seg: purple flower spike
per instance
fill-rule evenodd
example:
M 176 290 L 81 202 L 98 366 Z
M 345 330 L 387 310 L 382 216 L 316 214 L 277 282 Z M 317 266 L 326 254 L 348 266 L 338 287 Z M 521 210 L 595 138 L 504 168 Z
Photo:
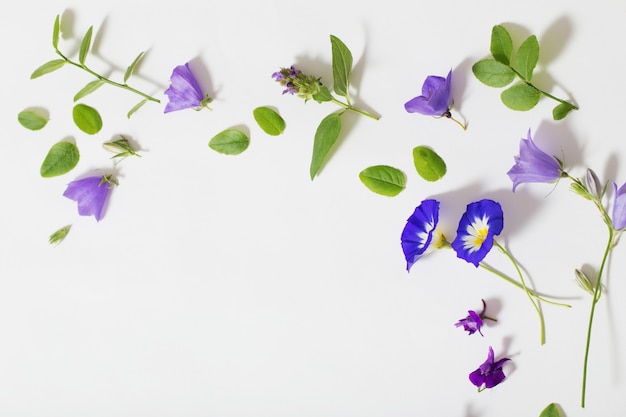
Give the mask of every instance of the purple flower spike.
M 504 358 L 494 362 L 494 353 L 492 347 L 490 346 L 487 360 L 476 370 L 469 374 L 469 380 L 481 391 L 486 388 L 492 388 L 500 383 L 505 379 L 505 375 L 502 369 L 502 364 L 505 362 L 511 360 L 508 358 Z
M 409 217 L 401 235 L 401 243 L 407 264 L 407 271 L 410 271 L 412 265 L 430 249 L 440 247 L 445 238 L 440 234 L 436 234 L 436 229 L 438 222 L 439 202 L 435 200 L 430 199 L 422 201 L 420 205 L 415 209 L 413 214 Z
M 556 180 L 561 177 L 562 167 L 558 160 L 539 149 L 531 138 L 530 128 L 526 139 L 522 138 L 520 142 L 520 151 L 519 156 L 515 156 L 515 165 L 506 173 L 513 182 L 513 193 L 517 186 L 523 183 L 548 183 Z
M 451 81 L 452 71 L 450 71 L 446 78 L 438 76 L 428 76 L 425 81 L 422 87 L 422 95 L 414 98 L 405 103 L 405 108 L 408 113 L 417 113 L 429 116 L 441 117 L 445 115 L 449 112 L 451 104 Z
M 459 223 L 455 240 L 451 244 L 452 248 L 456 251 L 458 257 L 463 259 L 477 267 L 482 260 L 492 248 L 494 236 L 499 235 L 503 228 L 503 213 L 500 204 L 492 200 L 484 199 L 469 204 Z
M 191 108 L 195 109 L 199 109 L 206 106 L 211 100 L 203 92 L 197 80 L 191 70 L 188 63 L 178 66 L 174 69 L 170 78 L 170 86 L 164 92 L 168 97 L 169 101 L 165 108 L 164 113 Z
M 468 335 L 471 335 L 477 332 L 482 336 L 481 328 L 483 325 L 483 321 L 478 313 L 469 309 L 467 317 L 458 321 L 455 325 L 457 327 L 463 326 L 464 330 L 468 332 Z
M 97 221 L 101 220 L 103 216 L 105 206 L 113 184 L 117 185 L 117 182 L 109 176 L 92 176 L 70 182 L 62 195 L 77 202 L 79 215 L 84 216 L 88 216 L 93 215 Z
M 626 226 L 626 183 L 618 189 L 617 185 L 618 184 L 614 183 L 614 190 L 615 190 L 613 210 L 612 217 L 612 222 L 614 230 L 623 230 Z

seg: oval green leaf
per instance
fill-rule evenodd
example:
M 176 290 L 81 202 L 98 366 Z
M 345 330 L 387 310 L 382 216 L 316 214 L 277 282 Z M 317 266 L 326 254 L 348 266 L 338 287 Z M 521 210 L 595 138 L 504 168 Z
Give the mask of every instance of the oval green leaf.
M 31 130 L 39 130 L 43 128 L 48 122 L 48 118 L 42 115 L 35 111 L 31 110 L 23 110 L 18 115 L 18 122 L 24 127 Z
M 425 146 L 418 146 L 413 149 L 413 157 L 416 170 L 423 179 L 433 182 L 439 180 L 445 175 L 447 170 L 446 165 L 442 158 L 434 151 L 430 148 Z
M 270 135 L 275 136 L 280 135 L 284 130 L 286 125 L 284 120 L 277 112 L 272 109 L 268 107 L 259 107 L 253 110 L 253 115 L 257 123 L 262 130 L 266 133 Z
M 103 124 L 101 117 L 97 110 L 87 105 L 83 104 L 76 104 L 73 109 L 73 119 L 77 127 L 84 132 L 88 134 L 94 134 L 98 133 L 101 129 Z
M 332 54 L 333 84 L 333 88 L 336 93 L 341 96 L 348 97 L 349 86 L 353 60 L 351 52 L 347 47 L 340 39 L 333 35 L 330 35 Z
M 44 64 L 39 67 L 31 74 L 30 79 L 34 79 L 46 74 L 57 70 L 64 66 L 66 61 L 62 59 L 56 59 L 48 62 Z
M 40 168 L 40 175 L 45 178 L 48 178 L 64 174 L 72 170 L 77 164 L 80 157 L 78 149 L 75 144 L 65 141 L 57 143 L 51 147 Z
M 531 80 L 533 73 L 538 61 L 539 53 L 539 45 L 535 35 L 531 35 L 524 41 L 518 50 L 515 57 L 515 68 L 523 79 L 527 81 Z
M 74 101 L 75 102 L 98 89 L 100 87 L 105 84 L 105 82 L 101 80 L 95 80 L 91 82 L 90 82 L 77 93 L 76 94 L 73 99 Z
M 515 78 L 515 72 L 508 66 L 500 62 L 493 59 L 485 59 L 475 63 L 472 67 L 472 70 L 477 79 L 488 86 L 499 88 L 509 85 Z
M 341 131 L 341 124 L 340 113 L 331 113 L 321 121 L 316 131 L 314 139 L 314 144 L 310 168 L 310 177 L 312 181 L 320 170 L 330 150 L 335 143 Z
M 246 150 L 249 145 L 249 137 L 244 133 L 236 129 L 226 129 L 213 137 L 209 142 L 208 146 L 216 152 L 229 155 L 236 155 L 241 153 Z
M 495 60 L 507 65 L 511 62 L 513 46 L 512 43 L 512 38 L 504 26 L 500 25 L 495 25 L 492 30 L 490 49 L 492 55 Z
M 327 101 L 331 101 L 333 98 L 329 90 L 326 86 L 322 85 L 320 88 L 318 93 L 312 96 L 315 101 L 319 103 L 325 102 Z
M 391 197 L 398 195 L 406 187 L 406 177 L 404 173 L 398 169 L 387 165 L 375 165 L 367 168 L 360 172 L 359 177 L 362 183 L 370 190 L 378 194 Z
M 555 403 L 551 403 L 542 411 L 539 417 L 561 417 L 562 415 L 558 407 Z
M 520 84 L 517 84 L 505 90 L 501 94 L 501 99 L 504 104 L 511 109 L 519 111 L 526 111 L 532 109 L 538 102 L 541 96 L 541 92 L 534 87 L 524 83 Z
M 61 16 L 57 15 L 54 22 L 52 38 L 52 43 L 55 50 L 59 49 L 58 48 L 58 44 L 60 31 L 60 17 Z
M 93 27 L 90 27 L 87 31 L 85 35 L 82 40 L 79 52 L 79 60 L 80 64 L 84 65 L 88 53 L 91 46 L 91 41 L 92 37 Z
M 566 117 L 570 111 L 575 109 L 575 107 L 569 103 L 565 102 L 561 103 L 554 108 L 552 114 L 553 112 L 553 119 L 556 120 L 560 120 Z

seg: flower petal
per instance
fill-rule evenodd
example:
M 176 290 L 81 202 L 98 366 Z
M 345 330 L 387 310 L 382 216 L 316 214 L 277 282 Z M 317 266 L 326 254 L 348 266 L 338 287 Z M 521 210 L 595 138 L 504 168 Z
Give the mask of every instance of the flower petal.
M 430 199 L 422 201 L 420 205 L 415 209 L 413 214 L 409 217 L 401 235 L 401 244 L 407 263 L 407 272 L 412 266 L 426 251 L 429 247 L 432 241 L 433 234 L 438 223 L 439 202 L 435 200 Z
M 482 260 L 492 248 L 494 236 L 499 235 L 503 228 L 503 213 L 500 204 L 492 200 L 484 199 L 470 204 L 469 204 L 459 223 L 457 231 L 457 235 L 451 246 L 456 252 L 458 257 L 463 259 L 473 264 L 477 267 Z
M 542 151 L 533 141 L 529 130 L 526 138 L 520 139 L 520 149 L 519 156 L 514 156 L 515 164 L 507 173 L 507 174 L 513 182 L 513 192 L 519 184 L 535 182 L 548 183 L 557 180 L 561 174 L 561 167 L 558 161 L 553 157 Z
M 191 108 L 196 108 L 200 106 L 204 96 L 200 85 L 191 71 L 188 63 L 178 66 L 174 69 L 170 78 L 170 87 L 164 91 L 169 100 L 165 108 L 165 113 L 173 111 Z
M 68 186 L 63 194 L 66 197 L 77 202 L 79 215 L 86 216 L 93 215 L 98 222 L 102 219 L 104 210 L 110 191 L 110 184 L 103 180 L 104 176 L 93 176 L 71 182 Z
M 614 183 L 614 200 L 612 216 L 612 222 L 614 230 L 620 230 L 626 228 L 626 183 L 618 189 L 617 185 L 618 184 Z

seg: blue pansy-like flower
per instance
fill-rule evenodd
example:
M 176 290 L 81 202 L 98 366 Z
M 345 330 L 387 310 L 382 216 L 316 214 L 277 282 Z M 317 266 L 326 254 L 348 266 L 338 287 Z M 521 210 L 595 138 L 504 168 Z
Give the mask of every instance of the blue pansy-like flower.
M 101 175 L 97 176 L 92 176 L 73 181 L 69 183 L 63 195 L 68 198 L 77 202 L 79 215 L 84 216 L 89 216 L 93 215 L 97 221 L 101 220 L 103 216 L 105 207 L 111 190 L 113 185 L 117 185 L 117 181 L 110 175 Z
M 456 237 L 451 244 L 452 248 L 456 251 L 458 257 L 463 259 L 477 267 L 482 260 L 492 248 L 494 236 L 499 235 L 503 228 L 503 213 L 500 204 L 492 200 L 484 199 L 469 204 L 459 223 Z
M 191 108 L 198 110 L 204 107 L 208 108 L 208 104 L 212 101 L 202 90 L 196 78 L 190 68 L 188 62 L 183 65 L 179 65 L 174 69 L 170 78 L 170 85 L 164 92 L 168 97 L 169 101 L 165 108 L 164 113 Z
M 486 388 L 492 388 L 500 383 L 505 379 L 505 375 L 502 369 L 502 365 L 511 359 L 507 358 L 503 358 L 496 361 L 494 359 L 494 352 L 491 346 L 489 346 L 488 358 L 484 363 L 480 365 L 478 369 L 469 374 L 469 378 L 472 383 L 479 388 L 480 391 Z
M 612 222 L 614 230 L 621 230 L 626 228 L 626 183 L 619 187 L 614 182 L 614 201 L 612 215 Z
M 527 138 L 521 138 L 519 155 L 514 157 L 515 164 L 507 173 L 513 183 L 513 192 L 521 183 L 548 183 L 556 180 L 561 177 L 562 171 L 561 163 L 555 158 L 542 151 L 534 142 L 529 129 Z
M 407 264 L 407 270 L 408 272 L 414 263 L 431 249 L 441 247 L 445 239 L 442 234 L 437 231 L 437 227 L 439 218 L 439 202 L 432 199 L 422 200 L 420 205 L 415 209 L 413 214 L 409 217 L 401 235 L 401 243 Z

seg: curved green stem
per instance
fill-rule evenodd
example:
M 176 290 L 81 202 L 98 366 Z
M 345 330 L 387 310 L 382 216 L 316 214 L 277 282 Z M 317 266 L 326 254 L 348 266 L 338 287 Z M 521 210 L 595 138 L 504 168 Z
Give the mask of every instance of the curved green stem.
M 538 88 L 530 82 L 525 80 L 522 76 L 516 69 L 511 66 L 508 67 L 524 82 L 524 83 L 540 92 L 542 94 L 554 100 L 563 104 L 566 104 L 570 106 L 575 110 L 579 110 L 579 107 L 565 100 L 556 97 L 549 93 Z
M 441 116 L 441 117 L 445 117 L 453 121 L 461 127 L 464 131 L 467 130 L 467 126 L 458 120 L 453 117 L 449 109 L 448 111 Z
M 362 110 L 352 106 L 351 104 L 347 104 L 340 101 L 334 98 L 333 97 L 330 101 L 344 108 L 344 109 L 352 111 L 364 116 L 371 118 L 375 120 L 379 120 L 381 118 L 380 117 L 373 115 Z

